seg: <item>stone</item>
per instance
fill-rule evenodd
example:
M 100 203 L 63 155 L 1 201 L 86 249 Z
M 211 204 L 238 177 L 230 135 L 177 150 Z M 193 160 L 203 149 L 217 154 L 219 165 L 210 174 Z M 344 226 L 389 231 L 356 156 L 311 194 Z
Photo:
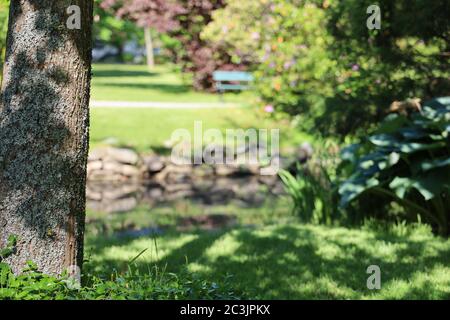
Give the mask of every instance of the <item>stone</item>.
M 148 172 L 153 173 L 151 174 L 157 173 L 163 170 L 166 166 L 166 159 L 162 157 L 158 156 L 148 156 L 143 159 L 143 161 Z
M 97 148 L 93 150 L 90 151 L 88 157 L 88 161 L 92 161 L 105 159 L 108 153 L 108 149 L 110 148 L 102 147 L 101 148 Z
M 229 176 L 234 175 L 239 172 L 239 168 L 236 166 L 228 165 L 224 164 L 220 164 L 215 166 L 215 174 L 219 176 Z
M 141 176 L 141 172 L 140 171 L 137 167 L 130 165 L 122 165 L 121 168 L 121 174 L 122 174 L 129 177 L 139 178 Z
M 115 173 L 121 174 L 121 172 L 122 164 L 121 164 L 117 162 L 110 161 L 107 161 L 103 162 L 103 171 L 105 172 L 109 171 Z
M 95 171 L 90 174 L 89 179 L 91 181 L 125 181 L 126 179 L 127 178 L 113 171 L 107 170 L 101 170 L 99 171 Z
M 108 158 L 121 163 L 134 165 L 138 163 L 139 159 L 139 157 L 137 153 L 132 150 L 123 148 L 110 148 L 109 147 L 107 156 Z
M 93 161 L 89 161 L 87 165 L 87 169 L 88 173 L 93 171 L 96 170 L 101 170 L 103 166 L 103 162 L 99 160 L 95 160 Z

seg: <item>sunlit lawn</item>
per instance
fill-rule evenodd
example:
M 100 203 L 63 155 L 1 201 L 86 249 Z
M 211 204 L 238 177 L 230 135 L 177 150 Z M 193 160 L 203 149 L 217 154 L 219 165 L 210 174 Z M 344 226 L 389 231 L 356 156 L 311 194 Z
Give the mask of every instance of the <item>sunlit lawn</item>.
M 260 110 L 255 108 L 254 99 L 251 92 L 237 94 L 231 93 L 225 96 L 225 102 L 239 102 L 226 108 L 194 109 L 142 109 L 126 107 L 122 108 L 91 108 L 91 126 L 90 135 L 92 149 L 103 143 L 113 141 L 119 145 L 132 147 L 140 151 L 148 151 L 151 147 L 157 150 L 164 146 L 164 142 L 169 140 L 174 130 L 184 128 L 193 133 L 194 121 L 202 121 L 203 129 L 216 128 L 223 132 L 227 129 L 280 129 L 282 140 L 281 145 L 292 145 L 313 140 L 310 135 L 299 132 L 286 121 L 274 121 Z M 106 64 L 94 64 L 93 69 L 92 100 L 103 101 L 149 101 L 172 102 L 210 102 L 215 104 L 220 103 L 218 94 L 195 92 L 189 84 L 189 76 L 183 83 L 183 76 L 170 65 L 157 66 L 154 72 L 149 73 L 146 66 L 136 65 Z
M 134 264 L 144 272 L 156 264 L 168 272 L 177 272 L 185 267 L 203 277 L 219 282 L 227 275 L 233 275 L 233 283 L 236 288 L 247 292 L 249 297 L 268 299 L 420 299 L 450 299 L 450 241 L 434 237 L 423 226 L 413 230 L 400 228 L 387 232 L 368 228 L 358 229 L 304 225 L 292 222 L 257 226 L 244 226 L 212 232 L 169 232 L 161 235 L 136 238 L 121 238 L 94 236 L 87 236 L 88 269 L 106 274 L 115 270 L 126 270 L 128 262 L 146 249 Z M 366 283 L 368 276 L 365 271 L 369 265 L 377 265 L 381 267 L 382 289 L 373 291 L 367 289 Z
M 149 72 L 146 66 L 142 65 L 114 64 L 94 64 L 92 81 L 91 96 L 93 100 L 104 101 L 136 101 L 169 102 L 208 102 L 217 103 L 221 101 L 217 94 L 211 93 L 198 92 L 192 89 L 189 75 L 183 75 L 179 72 L 171 65 L 164 65 L 156 66 L 152 72 Z M 251 103 L 255 96 L 250 92 L 242 93 L 229 93 L 225 95 L 224 102 L 236 102 L 246 104 Z
M 91 108 L 91 127 L 90 131 L 91 149 L 112 138 L 120 145 L 132 147 L 140 151 L 149 151 L 151 147 L 157 149 L 163 147 L 165 142 L 170 140 L 172 133 L 177 129 L 187 128 L 193 135 L 195 121 L 201 121 L 203 129 L 216 128 L 225 133 L 226 129 L 246 129 L 250 128 L 263 129 L 280 129 L 280 141 L 282 146 L 295 145 L 305 141 L 314 142 L 312 136 L 298 131 L 285 121 L 275 121 L 249 107 L 241 108 L 231 107 L 226 109 L 222 108 L 218 109 L 144 109 L 122 108 Z

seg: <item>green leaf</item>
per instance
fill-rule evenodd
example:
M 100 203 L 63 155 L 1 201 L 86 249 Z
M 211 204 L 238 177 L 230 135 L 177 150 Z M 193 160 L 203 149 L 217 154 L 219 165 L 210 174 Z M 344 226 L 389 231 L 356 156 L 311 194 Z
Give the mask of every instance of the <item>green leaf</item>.
M 369 140 L 371 143 L 377 146 L 384 147 L 396 147 L 399 142 L 400 144 L 400 141 L 395 137 L 391 135 L 387 134 L 378 134 L 380 135 L 375 135 L 370 137 Z
M 401 152 L 408 153 L 413 153 L 418 151 L 429 150 L 437 149 L 445 146 L 445 143 L 438 142 L 440 143 L 425 144 L 427 143 L 411 143 L 401 144 L 400 149 Z
M 447 166 L 450 166 L 450 157 L 443 157 L 445 158 L 441 158 L 434 160 L 429 160 L 423 161 L 420 165 L 420 169 L 423 171 L 428 171 L 432 169 L 439 168 Z
M 339 189 L 339 193 L 342 197 L 341 198 L 340 204 L 343 208 L 355 199 L 364 192 L 374 187 L 379 185 L 379 180 L 373 177 L 368 179 L 363 178 L 353 179 L 348 180 L 342 184 Z

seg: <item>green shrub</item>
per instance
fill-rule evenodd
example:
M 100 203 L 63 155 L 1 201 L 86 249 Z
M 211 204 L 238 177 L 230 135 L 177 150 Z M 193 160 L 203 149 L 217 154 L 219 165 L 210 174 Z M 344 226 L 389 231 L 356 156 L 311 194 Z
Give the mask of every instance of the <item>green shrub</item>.
M 334 64 L 329 58 L 329 53 L 326 48 L 330 45 L 331 38 L 327 30 L 326 10 L 322 5 L 323 1 L 283 0 L 259 0 L 249 1 L 229 0 L 226 7 L 213 12 L 213 21 L 202 31 L 202 38 L 225 50 L 232 58 L 233 63 L 240 63 L 249 64 L 255 75 L 255 89 L 260 97 L 262 106 L 271 106 L 266 110 L 271 110 L 292 115 L 303 114 L 307 112 L 311 115 L 311 110 L 322 97 L 333 92 L 328 84 L 334 75 L 328 71 Z
M 343 150 L 342 155 L 343 162 L 342 169 L 349 177 L 339 186 L 339 192 L 341 196 L 341 206 L 345 207 L 358 200 L 364 214 L 370 216 L 376 210 L 387 213 L 392 202 L 401 207 L 404 214 L 412 220 L 417 219 L 418 214 L 423 221 L 429 223 L 442 235 L 448 235 L 450 230 L 450 127 L 450 98 L 440 98 L 425 104 L 421 112 L 415 113 L 410 116 L 397 114 L 389 115 L 374 134 L 360 143 L 351 146 Z
M 114 274 L 108 279 L 90 275 L 84 277 L 82 286 L 66 276 L 57 277 L 51 276 L 38 272 L 36 266 L 31 261 L 21 275 L 15 275 L 7 264 L 0 262 L 0 300 L 73 300 L 77 299 L 86 300 L 153 300 L 160 299 L 164 300 L 181 299 L 229 299 L 233 300 L 242 298 L 243 294 L 237 294 L 230 286 L 231 277 L 226 277 L 220 284 L 201 279 L 194 274 L 184 271 L 178 274 L 166 273 L 155 268 L 145 274 L 135 271 L 130 267 L 128 272 L 121 274 Z

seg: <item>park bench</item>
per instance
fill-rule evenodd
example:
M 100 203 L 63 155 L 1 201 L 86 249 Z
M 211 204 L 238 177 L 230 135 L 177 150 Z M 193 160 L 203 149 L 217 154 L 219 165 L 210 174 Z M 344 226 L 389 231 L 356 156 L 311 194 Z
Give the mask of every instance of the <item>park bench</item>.
M 250 88 L 250 84 L 254 79 L 252 75 L 248 72 L 236 71 L 222 71 L 218 70 L 213 73 L 213 79 L 215 83 L 215 87 L 218 92 L 222 93 L 226 91 L 238 91 L 246 90 Z

